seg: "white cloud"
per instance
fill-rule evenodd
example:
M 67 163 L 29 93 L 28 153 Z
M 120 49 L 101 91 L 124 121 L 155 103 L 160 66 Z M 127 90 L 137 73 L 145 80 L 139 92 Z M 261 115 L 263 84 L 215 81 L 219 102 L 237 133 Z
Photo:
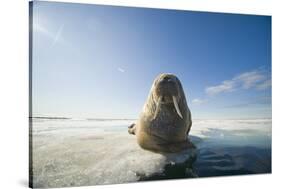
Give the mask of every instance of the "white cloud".
M 118 70 L 120 72 L 124 73 L 125 71 L 125 70 L 119 67 Z
M 269 88 L 272 84 L 272 80 L 270 79 L 269 79 L 265 80 L 265 81 L 261 83 L 256 86 L 256 89 L 261 90 L 263 90 Z
M 196 105 L 200 105 L 207 102 L 207 100 L 203 99 L 196 98 L 192 100 L 192 103 Z
M 237 82 L 241 82 L 243 88 L 248 89 L 257 85 L 257 83 L 258 83 L 266 79 L 266 75 L 260 71 L 253 71 L 249 72 L 246 72 L 241 74 L 234 78 L 232 79 Z
M 226 80 L 228 81 L 223 81 L 222 84 L 215 86 L 207 87 L 206 90 L 205 90 L 207 94 L 211 95 L 215 95 L 223 92 L 229 92 L 235 90 L 235 86 L 236 84 L 235 82 L 231 80 Z
M 268 73 L 264 71 L 258 70 L 253 70 L 255 71 L 245 72 L 234 77 L 230 80 L 226 80 L 224 81 L 220 84 L 215 86 L 211 86 L 206 88 L 205 91 L 208 95 L 215 95 L 221 93 L 227 92 L 231 92 L 240 89 L 247 89 L 254 88 L 259 90 L 263 90 L 271 86 L 271 79 L 268 79 Z

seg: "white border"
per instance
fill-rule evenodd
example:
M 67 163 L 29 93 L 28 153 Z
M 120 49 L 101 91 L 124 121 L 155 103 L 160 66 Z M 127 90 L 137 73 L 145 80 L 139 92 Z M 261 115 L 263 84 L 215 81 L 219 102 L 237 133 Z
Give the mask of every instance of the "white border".
M 0 10 L 0 42 L 1 46 L 0 57 L 0 129 L 0 147 L 1 151 L 0 160 L 1 165 L 0 188 L 26 188 L 28 175 L 28 70 L 28 1 L 18 0 L 1 1 Z M 179 9 L 219 12 L 244 13 L 248 14 L 273 15 L 273 117 L 273 175 L 239 176 L 214 178 L 194 179 L 128 184 L 100 186 L 94 186 L 97 188 L 129 188 L 133 187 L 140 188 L 217 188 L 215 189 L 224 188 L 253 188 L 257 189 L 262 188 L 278 188 L 280 177 L 280 163 L 281 159 L 280 152 L 281 136 L 281 117 L 280 119 L 281 105 L 280 100 L 281 94 L 280 90 L 281 64 L 280 54 L 281 50 L 281 40 L 280 17 L 278 1 L 260 0 L 158 0 L 80 0 L 70 1 L 73 2 L 101 4 L 122 5 L 140 7 Z M 92 186 L 84 188 L 95 188 Z

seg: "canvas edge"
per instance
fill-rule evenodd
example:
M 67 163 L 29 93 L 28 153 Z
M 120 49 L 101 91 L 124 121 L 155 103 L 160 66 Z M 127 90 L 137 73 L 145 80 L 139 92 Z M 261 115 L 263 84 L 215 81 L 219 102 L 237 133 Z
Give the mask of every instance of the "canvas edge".
M 32 54 L 33 35 L 33 29 L 32 31 L 33 25 L 33 3 L 34 2 L 30 1 L 28 7 L 29 5 L 29 27 L 29 41 L 29 65 L 29 142 L 28 140 L 29 148 L 29 177 L 28 186 L 31 188 L 33 188 L 33 150 L 32 129 L 32 58 L 33 52 Z

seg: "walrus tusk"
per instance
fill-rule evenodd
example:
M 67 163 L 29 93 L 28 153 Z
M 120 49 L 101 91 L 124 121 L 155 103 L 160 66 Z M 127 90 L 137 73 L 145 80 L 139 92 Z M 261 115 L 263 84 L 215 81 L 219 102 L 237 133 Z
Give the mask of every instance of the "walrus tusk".
M 183 119 L 183 117 L 181 113 L 178 105 L 177 100 L 175 96 L 172 96 L 174 105 L 178 115 Z
M 160 102 L 161 104 L 162 96 L 160 96 L 156 104 L 156 108 L 153 119 L 155 119 L 160 109 L 159 107 L 160 105 L 159 106 Z

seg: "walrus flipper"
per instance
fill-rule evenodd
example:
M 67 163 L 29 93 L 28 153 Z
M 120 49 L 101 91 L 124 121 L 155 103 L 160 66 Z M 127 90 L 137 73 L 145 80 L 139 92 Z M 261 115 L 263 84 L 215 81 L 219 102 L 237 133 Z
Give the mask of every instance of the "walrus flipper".
M 131 124 L 128 128 L 128 133 L 134 135 L 135 135 L 136 125 L 134 122 L 133 124 Z

